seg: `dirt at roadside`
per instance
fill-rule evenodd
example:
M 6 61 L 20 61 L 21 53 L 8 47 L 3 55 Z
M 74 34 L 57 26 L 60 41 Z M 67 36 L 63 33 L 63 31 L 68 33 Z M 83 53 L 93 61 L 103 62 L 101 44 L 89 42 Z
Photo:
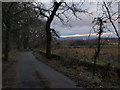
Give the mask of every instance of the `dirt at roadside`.
M 16 86 L 17 70 L 16 72 L 17 62 L 16 62 L 12 64 L 9 64 L 8 67 L 10 68 L 5 69 L 7 70 L 3 72 L 2 75 L 2 88 L 15 88 Z M 3 63 L 3 65 L 4 65 L 4 64 Z
M 19 54 L 19 52 L 17 51 L 13 51 L 9 52 L 9 60 L 7 62 L 3 61 L 2 64 L 2 88 L 16 88 L 16 84 L 17 72 L 17 66 L 18 62 L 17 58 Z

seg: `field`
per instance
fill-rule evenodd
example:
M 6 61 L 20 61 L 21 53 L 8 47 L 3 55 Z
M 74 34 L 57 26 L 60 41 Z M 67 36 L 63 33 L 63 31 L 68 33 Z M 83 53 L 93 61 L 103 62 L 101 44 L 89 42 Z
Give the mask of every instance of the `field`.
M 62 56 L 64 58 L 68 59 L 70 60 L 68 61 L 73 60 L 74 63 L 76 61 L 74 60 L 84 61 L 93 63 L 94 53 L 95 55 L 95 49 L 93 48 L 67 48 L 63 49 L 59 49 L 53 50 L 53 54 L 56 54 Z M 98 58 L 97 63 L 97 64 L 104 65 L 108 63 L 111 63 L 113 67 L 116 66 L 117 66 L 118 62 L 118 48 L 102 48 L 102 49 Z
M 87 87 L 119 87 L 119 83 L 120 83 L 118 74 L 117 73 L 115 70 L 116 67 L 117 69 L 119 65 L 118 60 L 118 48 L 114 47 L 106 48 L 102 48 L 102 49 L 99 56 L 97 60 L 96 74 L 93 80 L 93 77 L 92 79 L 93 65 L 93 58 L 95 53 L 95 49 L 93 48 L 84 47 L 86 48 L 81 47 L 83 48 L 66 48 L 56 49 L 52 50 L 52 56 L 51 60 L 47 60 L 47 64 L 48 64 L 53 67 L 57 70 L 63 73 L 68 76 L 76 82 L 78 83 L 78 87 L 80 85 Z M 109 69 L 108 67 L 108 63 L 110 63 Z M 41 52 L 40 50 L 39 52 Z M 44 54 L 43 52 L 42 54 Z

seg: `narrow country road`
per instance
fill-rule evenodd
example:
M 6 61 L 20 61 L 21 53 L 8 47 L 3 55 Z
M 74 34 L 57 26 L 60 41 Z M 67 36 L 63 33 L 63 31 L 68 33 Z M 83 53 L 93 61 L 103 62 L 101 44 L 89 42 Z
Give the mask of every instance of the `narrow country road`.
M 67 77 L 60 73 L 56 71 L 47 65 L 39 61 L 33 56 L 32 52 L 21 52 L 20 56 L 17 58 L 19 59 L 18 64 L 18 74 L 17 87 L 20 88 L 46 88 L 44 87 L 51 88 L 76 88 L 75 83 Z

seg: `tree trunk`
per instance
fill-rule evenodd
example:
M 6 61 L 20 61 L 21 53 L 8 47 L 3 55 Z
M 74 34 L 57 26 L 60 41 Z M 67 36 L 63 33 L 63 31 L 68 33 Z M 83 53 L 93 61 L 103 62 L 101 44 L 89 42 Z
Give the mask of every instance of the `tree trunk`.
M 56 3 L 58 2 L 54 2 L 54 8 L 50 16 L 47 21 L 46 26 L 46 39 L 47 37 L 46 41 L 47 45 L 46 46 L 46 54 L 49 59 L 51 55 L 51 41 L 52 39 L 50 26 L 52 22 L 57 11 L 59 7 L 62 3 L 63 2 Z
M 49 25 L 46 24 L 46 37 L 47 41 L 46 48 L 46 54 L 49 59 L 51 55 L 51 39 L 52 39 L 51 35 L 51 31 Z
M 19 30 L 16 34 L 17 39 L 16 40 L 17 50 L 20 50 L 21 43 L 19 35 L 20 35 L 19 32 Z
M 7 28 L 6 33 L 5 46 L 5 56 L 4 60 L 7 61 L 8 61 L 8 57 L 9 49 L 9 36 L 10 26 L 10 22 L 8 18 L 7 20 L 7 26 L 6 24 Z
M 103 27 L 102 29 L 103 23 L 103 22 L 101 18 L 100 17 L 99 22 L 100 24 L 99 23 L 99 27 L 100 25 L 98 34 L 99 35 L 97 45 L 97 49 L 95 53 L 94 58 L 93 71 L 93 77 L 94 79 L 96 69 L 97 57 L 99 56 L 101 47 L 101 36 L 103 32 Z

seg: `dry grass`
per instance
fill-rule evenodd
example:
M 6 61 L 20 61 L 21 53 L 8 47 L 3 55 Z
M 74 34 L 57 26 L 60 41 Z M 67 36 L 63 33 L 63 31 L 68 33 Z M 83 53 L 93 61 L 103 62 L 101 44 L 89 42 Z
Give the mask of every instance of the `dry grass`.
M 92 64 L 93 62 L 93 58 L 95 53 L 95 49 L 93 48 L 69 48 L 65 49 L 57 49 L 52 52 L 55 54 L 56 54 L 60 55 L 65 58 L 62 62 L 66 66 L 74 68 L 74 70 L 78 72 L 79 77 L 83 77 L 79 79 L 85 79 L 82 81 L 86 81 L 91 83 L 95 83 L 105 86 L 107 85 L 107 87 L 120 87 L 118 86 L 117 86 L 119 81 L 117 83 L 118 78 L 117 73 L 113 70 L 112 69 L 108 72 L 110 73 L 106 80 L 107 80 L 106 82 L 102 81 L 103 78 L 105 74 L 106 66 L 105 68 L 101 67 L 101 68 L 97 66 L 97 71 L 96 76 L 94 80 L 92 80 L 92 65 L 81 65 L 83 64 L 77 65 L 82 62 L 79 61 L 84 61 Z M 97 60 L 97 65 L 108 66 L 106 65 L 110 62 L 112 67 L 119 67 L 118 58 L 118 53 L 119 55 L 118 48 L 102 48 L 102 49 L 99 56 Z M 85 64 L 87 64 L 86 62 Z
M 53 50 L 53 53 L 56 54 L 63 56 L 64 58 L 73 59 L 74 59 L 74 58 L 79 60 L 82 61 L 93 62 L 93 58 L 95 53 L 95 49 L 93 48 L 67 48 L 65 49 L 59 49 Z M 117 65 L 118 57 L 118 48 L 103 48 L 100 53 L 100 55 L 98 59 L 98 64 L 105 64 L 109 62 L 110 62 L 114 65 L 112 66 L 115 66 Z
M 49 65 L 54 68 L 60 72 L 64 73 L 65 75 L 69 77 L 73 80 L 79 85 L 76 86 L 89 87 L 102 87 L 100 88 L 105 87 L 109 88 L 114 87 L 119 87 L 118 82 L 117 83 L 118 78 L 114 72 L 110 72 L 111 74 L 107 80 L 108 81 L 103 81 L 102 79 L 102 75 L 104 74 L 103 70 L 100 69 L 101 72 L 97 71 L 96 75 L 94 79 L 92 77 L 92 71 L 90 69 L 92 68 L 91 64 L 90 63 L 94 60 L 92 59 L 93 57 L 95 52 L 93 48 L 68 48 L 64 49 L 57 49 L 52 51 L 53 54 L 56 54 L 63 57 L 65 59 L 61 60 L 63 59 L 53 59 L 53 58 L 50 60 L 42 59 L 44 63 L 48 64 Z M 101 51 L 101 55 L 102 57 L 98 59 L 102 61 L 100 62 L 99 60 L 98 64 L 106 65 L 105 64 L 106 61 L 110 61 L 110 60 L 112 61 L 117 60 L 116 54 L 117 55 L 118 53 L 117 48 L 105 48 Z M 84 65 L 82 65 L 82 64 L 78 65 L 78 62 L 75 61 L 88 61 L 87 62 L 91 65 L 87 65 L 89 66 L 85 65 L 85 64 L 88 64 L 86 63 L 84 63 Z M 38 51 L 37 55 L 38 58 L 42 58 L 42 57 L 38 57 L 39 56 L 41 56 L 39 52 Z M 46 57 L 43 57 L 43 59 L 44 58 Z

